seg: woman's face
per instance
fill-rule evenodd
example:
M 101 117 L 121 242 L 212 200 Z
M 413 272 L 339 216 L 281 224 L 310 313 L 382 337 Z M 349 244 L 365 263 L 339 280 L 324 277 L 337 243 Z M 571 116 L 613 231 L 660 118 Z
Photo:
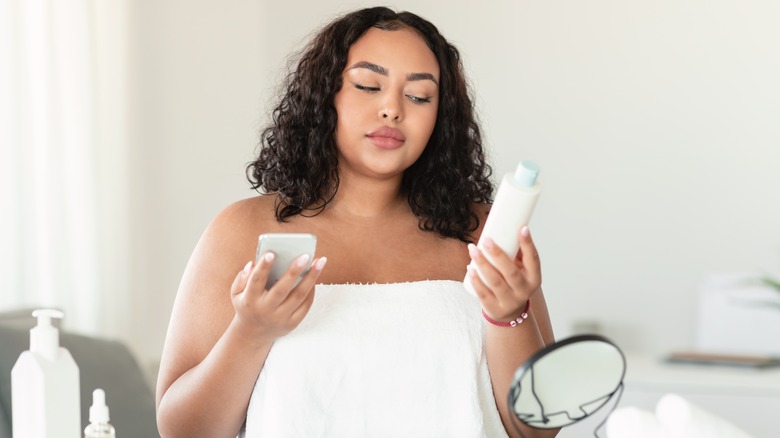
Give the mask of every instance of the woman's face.
M 341 172 L 353 172 L 377 178 L 397 177 L 417 160 L 425 148 L 435 126 L 439 99 L 439 66 L 435 56 L 423 40 L 415 31 L 405 28 L 392 31 L 371 28 L 349 49 L 346 67 L 343 73 L 343 84 L 334 101 L 338 118 L 335 139 L 339 153 L 339 167 Z

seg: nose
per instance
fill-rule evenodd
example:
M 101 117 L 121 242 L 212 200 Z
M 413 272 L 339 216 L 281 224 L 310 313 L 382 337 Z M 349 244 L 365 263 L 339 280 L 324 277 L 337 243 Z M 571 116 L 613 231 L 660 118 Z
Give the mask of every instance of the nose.
M 392 120 L 395 122 L 399 122 L 402 120 L 403 116 L 402 106 L 398 97 L 388 95 L 383 101 L 379 112 L 379 116 L 384 120 Z

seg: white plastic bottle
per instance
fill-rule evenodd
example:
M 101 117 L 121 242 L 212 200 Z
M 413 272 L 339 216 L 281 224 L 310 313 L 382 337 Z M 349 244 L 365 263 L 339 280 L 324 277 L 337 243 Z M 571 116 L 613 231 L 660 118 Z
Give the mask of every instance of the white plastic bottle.
M 59 345 L 59 331 L 51 323 L 51 318 L 63 318 L 63 312 L 49 309 L 40 309 L 33 312 L 33 316 L 38 319 L 37 326 L 30 330 L 30 349 L 20 355 L 11 372 L 12 386 L 12 434 L 14 438 L 80 438 L 81 427 L 79 377 L 79 370 L 70 353 Z
M 95 389 L 93 392 L 93 402 L 89 412 L 89 418 L 90 424 L 84 429 L 84 438 L 115 438 L 115 432 L 114 428 L 109 422 L 109 410 L 105 400 L 105 392 L 101 389 Z
M 477 246 L 482 249 L 486 238 L 492 239 L 510 258 L 514 258 L 519 250 L 518 233 L 521 227 L 528 224 L 541 191 L 540 185 L 537 179 L 540 169 L 538 165 L 528 160 L 523 160 L 518 163 L 515 173 L 508 173 L 503 177 Z M 467 276 L 464 280 L 464 285 L 470 293 L 476 294 Z M 489 255 L 485 253 L 489 261 L 493 262 Z

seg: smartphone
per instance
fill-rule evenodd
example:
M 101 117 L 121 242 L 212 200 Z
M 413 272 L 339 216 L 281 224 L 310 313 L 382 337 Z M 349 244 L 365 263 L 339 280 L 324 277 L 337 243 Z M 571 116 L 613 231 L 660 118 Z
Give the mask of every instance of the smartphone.
M 256 258 L 256 265 L 259 261 L 261 256 L 269 251 L 275 253 L 275 260 L 271 268 L 268 280 L 266 284 L 266 289 L 272 287 L 278 280 L 289 268 L 295 259 L 304 254 L 309 254 L 309 260 L 306 268 L 296 282 L 295 287 L 310 268 L 314 257 L 317 242 L 316 235 L 307 233 L 266 233 L 259 236 Z

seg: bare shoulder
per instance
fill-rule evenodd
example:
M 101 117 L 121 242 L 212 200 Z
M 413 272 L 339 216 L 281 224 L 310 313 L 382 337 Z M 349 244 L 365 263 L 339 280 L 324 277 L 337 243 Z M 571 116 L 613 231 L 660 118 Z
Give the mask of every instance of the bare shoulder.
M 233 203 L 219 212 L 207 227 L 192 253 L 181 280 L 174 304 L 164 347 L 158 384 L 165 388 L 173 381 L 204 358 L 222 335 L 234 316 L 230 293 L 230 288 L 236 276 L 246 264 L 254 259 L 258 234 L 267 230 L 272 232 L 276 225 L 273 196 L 258 196 Z
M 229 205 L 217 214 L 205 230 L 193 253 L 191 263 L 205 262 L 209 265 L 217 267 L 237 263 L 239 259 L 246 263 L 247 256 L 251 256 L 253 245 L 256 245 L 256 233 L 266 229 L 272 229 L 277 225 L 274 214 L 273 199 L 269 196 L 258 196 L 238 201 Z
M 259 195 L 234 202 L 226 207 L 214 218 L 207 231 L 211 231 L 212 227 L 216 231 L 228 231 L 233 230 L 240 231 L 247 227 L 254 229 L 255 228 L 265 226 L 273 227 L 276 221 L 274 212 L 275 206 L 275 196 L 271 195 Z
M 193 253 L 182 280 L 179 294 L 198 293 L 214 293 L 217 289 L 220 297 L 227 297 L 228 291 L 224 286 L 228 280 L 232 281 L 236 273 L 249 261 L 253 260 L 259 234 L 263 232 L 275 231 L 278 227 L 274 212 L 274 196 L 261 195 L 232 203 L 218 213 L 205 230 Z M 193 286 L 216 281 L 220 287 L 201 291 Z M 198 280 L 191 286 L 189 281 L 193 277 Z

